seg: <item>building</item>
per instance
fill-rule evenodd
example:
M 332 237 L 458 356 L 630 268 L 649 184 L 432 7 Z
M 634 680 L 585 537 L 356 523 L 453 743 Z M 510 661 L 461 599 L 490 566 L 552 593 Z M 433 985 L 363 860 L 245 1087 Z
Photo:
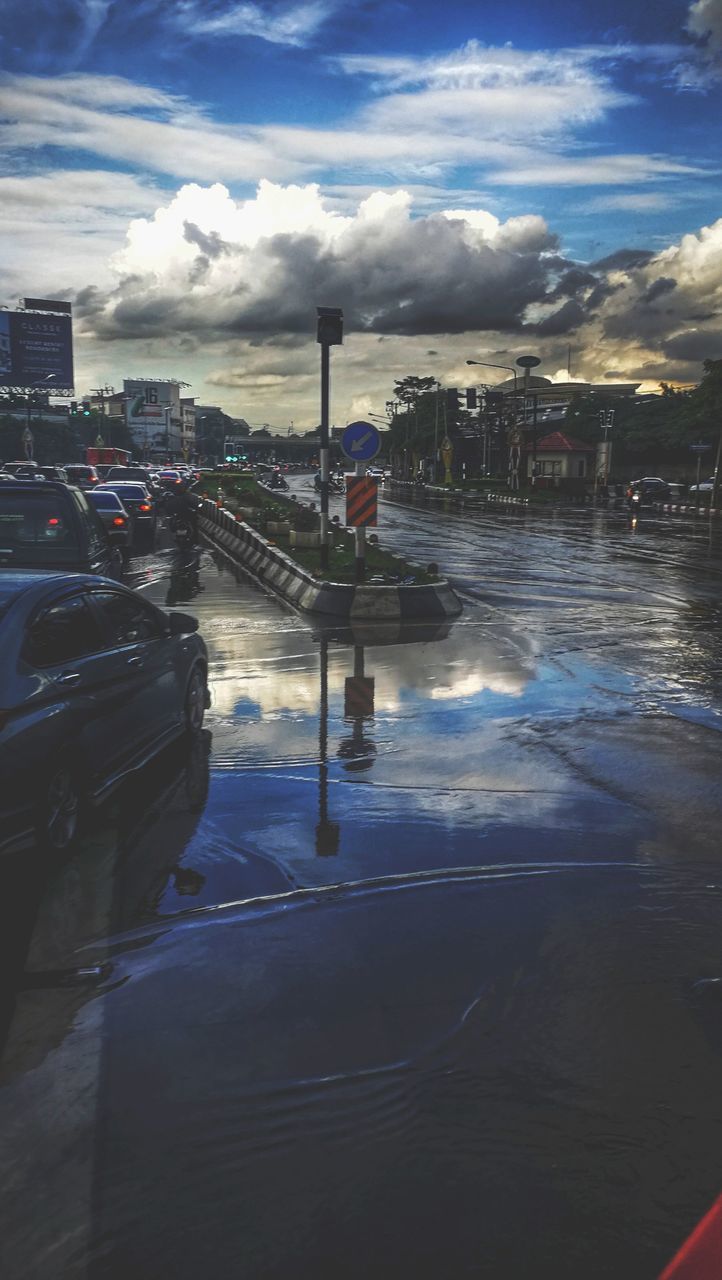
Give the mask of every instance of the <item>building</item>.
M 521 372 L 516 380 L 508 379 L 492 389 L 501 392 L 506 397 L 516 397 L 521 418 L 522 403 L 524 426 L 532 426 L 535 420 L 538 426 L 563 421 L 570 403 L 578 396 L 622 397 L 633 397 L 641 383 L 635 382 L 616 382 L 594 383 L 579 381 L 555 382 L 541 376 L 524 376 Z
M 181 405 L 181 389 L 190 385 L 175 379 L 147 379 L 134 378 L 123 380 L 123 396 L 127 424 L 133 438 L 136 449 L 143 460 L 159 462 L 178 460 L 183 456 L 183 434 L 184 417 Z
M 563 481 L 578 480 L 585 480 L 592 471 L 595 446 L 575 439 L 560 431 L 556 431 L 539 439 L 536 445 L 536 476 L 547 487 L 555 487 Z M 528 452 L 526 456 L 527 468 L 527 479 L 535 475 L 534 453 Z
M 195 457 L 197 452 L 196 437 L 196 422 L 195 399 L 191 397 L 180 397 L 181 429 L 181 449 L 184 461 Z

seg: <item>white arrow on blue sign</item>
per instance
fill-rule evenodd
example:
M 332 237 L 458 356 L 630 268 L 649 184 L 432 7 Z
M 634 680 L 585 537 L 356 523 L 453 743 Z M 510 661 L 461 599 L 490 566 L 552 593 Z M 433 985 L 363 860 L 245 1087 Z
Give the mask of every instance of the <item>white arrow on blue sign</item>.
M 356 421 L 347 425 L 343 432 L 340 442 L 343 451 L 347 457 L 356 462 L 367 462 L 373 459 L 379 452 L 381 445 L 380 433 L 373 424 L 363 421 Z

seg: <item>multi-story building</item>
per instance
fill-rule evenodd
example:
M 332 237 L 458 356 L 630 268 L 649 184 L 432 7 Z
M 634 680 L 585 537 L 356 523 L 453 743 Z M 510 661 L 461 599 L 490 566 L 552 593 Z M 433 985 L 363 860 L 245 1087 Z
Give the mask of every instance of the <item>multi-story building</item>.
M 196 437 L 196 417 L 195 402 L 193 397 L 180 397 L 181 425 L 181 450 L 185 461 L 195 457 L 197 452 Z
M 189 384 L 173 379 L 134 379 L 124 379 L 123 390 L 127 423 L 137 449 L 143 459 L 158 462 L 178 460 L 183 456 L 183 418 L 180 391 Z

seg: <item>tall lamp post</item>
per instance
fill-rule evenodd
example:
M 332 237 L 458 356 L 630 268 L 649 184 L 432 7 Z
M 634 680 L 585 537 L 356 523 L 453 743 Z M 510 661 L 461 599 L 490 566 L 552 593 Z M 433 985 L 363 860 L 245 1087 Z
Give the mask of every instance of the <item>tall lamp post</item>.
M 330 346 L 343 344 L 343 312 L 341 308 L 317 307 L 317 341 L 321 346 L 321 380 L 320 465 L 321 479 L 320 502 L 320 569 L 328 569 L 329 561 L 328 530 L 329 490 L 329 453 L 330 449 L 329 428 L 330 364 Z
M 485 362 L 477 360 L 467 359 L 465 364 L 501 369 L 512 373 L 514 380 L 514 429 L 516 428 L 518 384 L 517 370 L 514 367 L 490 362 Z M 511 464 L 512 451 L 516 446 L 511 441 L 510 456 L 510 470 L 509 487 L 513 487 L 518 487 L 518 471 L 513 468 Z M 513 482 L 515 475 L 517 482 L 516 486 Z
M 31 418 L 32 396 L 33 390 L 46 386 L 48 382 L 56 378 L 56 374 L 52 373 L 43 378 L 31 384 L 28 391 L 27 402 L 27 422 L 25 430 L 23 433 L 23 440 L 26 456 L 28 460 L 32 460 L 33 454 L 33 437 L 31 429 Z M 42 422 L 42 411 L 40 417 Z
M 515 363 L 524 370 L 524 426 L 526 426 L 526 410 L 530 381 L 530 370 L 542 363 L 538 357 L 532 355 L 519 357 Z M 532 455 L 532 486 L 536 480 L 537 465 L 537 395 L 533 394 L 533 432 Z

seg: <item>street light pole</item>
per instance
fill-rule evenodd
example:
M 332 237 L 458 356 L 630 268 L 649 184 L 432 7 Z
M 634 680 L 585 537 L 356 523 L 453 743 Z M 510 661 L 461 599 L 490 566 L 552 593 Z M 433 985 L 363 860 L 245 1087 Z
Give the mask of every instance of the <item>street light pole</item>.
M 320 568 L 327 571 L 329 564 L 328 525 L 329 499 L 329 455 L 330 449 L 329 426 L 330 372 L 330 346 L 343 344 L 343 311 L 339 308 L 317 307 L 317 342 L 321 345 L 320 432 L 320 464 L 321 480 L 320 503 Z
M 43 386 L 56 377 L 52 372 L 44 378 L 33 383 L 29 386 L 27 398 L 27 420 L 25 432 L 23 434 L 23 439 L 26 456 L 28 460 L 32 460 L 33 454 L 33 438 L 31 428 L 31 414 L 32 396 L 33 390 Z M 42 410 L 39 417 L 42 423 Z
M 518 411 L 517 405 L 518 387 L 517 372 L 514 367 L 489 362 L 467 359 L 465 364 L 501 369 L 512 373 L 514 381 L 514 432 L 516 428 L 516 422 Z M 515 473 L 518 481 L 518 472 L 510 471 L 509 487 L 514 488 L 513 479 Z M 510 447 L 510 470 L 511 468 L 511 450 L 516 447 L 513 443 Z

